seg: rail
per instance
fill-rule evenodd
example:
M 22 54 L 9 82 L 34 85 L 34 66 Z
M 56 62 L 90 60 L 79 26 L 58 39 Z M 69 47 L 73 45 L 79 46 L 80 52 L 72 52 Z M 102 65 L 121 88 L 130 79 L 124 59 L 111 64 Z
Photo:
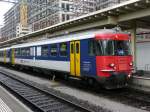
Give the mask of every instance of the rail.
M 12 74 L 6 74 L 2 72 L 0 72 L 0 83 L 8 89 L 14 93 L 18 96 L 22 98 L 22 99 L 30 104 L 31 108 L 35 108 L 33 109 L 39 112 L 56 112 L 54 111 L 63 112 L 92 112 L 94 111 L 87 108 L 83 107 L 80 105 L 74 103 L 64 98 L 57 95 L 58 94 L 52 94 L 54 93 L 47 90 L 41 86 L 40 86 L 36 84 L 32 84 L 29 82 L 28 82 L 21 80 L 18 79 L 13 76 L 9 76 Z

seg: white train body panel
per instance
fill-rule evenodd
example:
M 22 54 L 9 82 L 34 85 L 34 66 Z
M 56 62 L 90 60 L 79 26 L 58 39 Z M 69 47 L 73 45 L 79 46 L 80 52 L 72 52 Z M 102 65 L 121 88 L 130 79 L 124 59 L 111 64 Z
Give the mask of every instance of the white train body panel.
M 6 63 L 9 63 L 10 62 L 10 58 L 7 57 L 6 59 Z
M 67 72 L 70 72 L 70 62 L 66 61 L 60 61 L 46 60 L 41 60 L 27 59 L 22 59 L 16 58 L 15 60 L 15 64 L 23 65 L 28 66 L 37 67 L 42 68 L 55 70 Z
M 10 58 L 6 58 L 6 63 L 9 63 L 10 62 Z M 0 57 L 0 62 L 4 62 L 4 58 Z
M 4 62 L 4 58 L 0 57 L 0 62 Z

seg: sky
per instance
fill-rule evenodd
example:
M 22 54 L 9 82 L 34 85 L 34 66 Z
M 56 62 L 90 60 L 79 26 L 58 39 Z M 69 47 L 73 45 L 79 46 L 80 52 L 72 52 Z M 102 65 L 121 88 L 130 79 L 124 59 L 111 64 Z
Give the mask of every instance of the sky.
M 0 2 L 0 28 L 2 24 L 3 25 L 4 24 L 3 20 L 4 16 L 3 16 L 13 5 L 14 4 L 4 2 Z

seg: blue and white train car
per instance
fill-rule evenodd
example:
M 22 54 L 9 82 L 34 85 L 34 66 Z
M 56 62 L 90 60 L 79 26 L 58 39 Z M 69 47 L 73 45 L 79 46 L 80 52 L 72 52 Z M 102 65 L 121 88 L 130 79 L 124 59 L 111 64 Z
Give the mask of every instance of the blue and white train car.
M 28 43 L 12 46 L 12 47 L 15 51 L 15 58 L 13 63 L 15 64 L 28 66 L 42 68 L 59 71 L 66 72 L 70 73 L 75 76 L 79 76 L 80 78 L 81 70 L 80 65 L 82 61 L 86 64 L 87 63 L 89 63 L 85 60 L 88 59 L 87 42 L 91 39 L 95 37 L 95 33 L 100 31 L 89 31 L 87 32 L 74 34 L 70 35 L 62 36 L 46 40 Z M 91 74 L 95 74 L 96 71 L 92 70 L 88 72 L 91 72 Z M 84 70 L 87 72 L 86 70 L 85 69 L 87 69 L 87 65 L 86 67 L 85 65 Z M 74 51 L 74 50 L 76 50 L 76 55 Z M 83 49 L 82 52 L 81 51 L 80 53 L 81 49 Z M 76 65 L 75 62 L 74 62 L 76 59 Z M 94 64 L 93 62 L 93 66 L 94 68 Z M 69 48 L 72 47 L 72 49 Z
M 4 64 L 9 63 L 10 63 L 10 49 L 12 48 L 8 47 L 6 48 L 4 48 L 0 49 L 0 62 L 2 63 L 6 63 Z
M 59 71 L 67 73 L 72 76 L 87 79 L 91 82 L 91 80 L 96 80 L 105 85 L 108 86 L 118 87 L 125 86 L 129 78 L 130 78 L 133 66 L 132 62 L 132 58 L 130 50 L 130 39 L 129 35 L 121 32 L 117 32 L 113 30 L 109 30 L 103 29 L 105 30 L 97 30 L 85 31 L 77 33 L 71 34 L 67 34 L 63 36 L 60 36 L 46 40 L 39 41 L 33 42 L 17 45 L 11 47 L 9 55 L 11 64 L 16 65 L 20 65 L 39 68 L 46 69 L 54 71 Z

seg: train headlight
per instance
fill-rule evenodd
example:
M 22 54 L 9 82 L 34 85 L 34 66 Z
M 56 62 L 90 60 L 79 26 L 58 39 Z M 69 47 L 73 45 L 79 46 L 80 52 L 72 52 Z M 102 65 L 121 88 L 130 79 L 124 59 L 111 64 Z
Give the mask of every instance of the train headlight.
M 131 78 L 131 74 L 130 75 L 129 73 L 128 78 Z
M 133 62 L 130 62 L 129 65 L 132 66 L 133 66 Z
M 108 65 L 113 68 L 116 66 L 114 65 L 116 64 L 112 63 Z

